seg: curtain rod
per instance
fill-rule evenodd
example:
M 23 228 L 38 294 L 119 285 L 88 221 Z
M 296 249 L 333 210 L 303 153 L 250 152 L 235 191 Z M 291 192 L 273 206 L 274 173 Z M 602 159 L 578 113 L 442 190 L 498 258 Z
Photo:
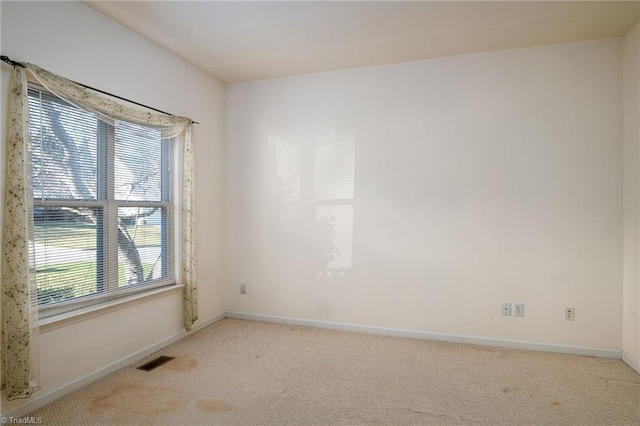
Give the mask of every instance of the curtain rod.
M 73 82 L 85 88 L 107 95 L 130 103 L 170 116 L 174 116 L 175 115 L 166 112 L 146 105 L 105 91 L 74 81 Z M 4 55 L 0 55 L 0 60 L 15 67 L 17 66 L 22 68 L 26 68 L 25 65 L 19 62 L 15 61 Z M 198 124 L 200 123 L 192 120 L 192 124 Z

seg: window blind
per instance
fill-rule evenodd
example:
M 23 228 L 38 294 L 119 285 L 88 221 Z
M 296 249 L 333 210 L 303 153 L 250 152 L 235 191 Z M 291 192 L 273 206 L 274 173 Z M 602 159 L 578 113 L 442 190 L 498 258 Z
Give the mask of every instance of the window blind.
M 32 183 L 34 195 L 32 257 L 35 267 L 38 301 L 42 313 L 63 311 L 175 282 L 173 208 L 173 194 L 171 170 L 173 149 L 170 140 L 162 140 L 159 130 L 123 121 L 110 125 L 97 119 L 95 115 L 67 103 L 37 87 L 29 89 L 29 131 L 32 155 Z

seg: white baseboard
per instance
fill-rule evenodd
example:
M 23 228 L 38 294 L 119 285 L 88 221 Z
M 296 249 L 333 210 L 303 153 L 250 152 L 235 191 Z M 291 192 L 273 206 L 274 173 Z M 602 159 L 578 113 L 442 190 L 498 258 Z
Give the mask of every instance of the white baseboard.
M 25 416 L 35 410 L 103 377 L 127 366 L 182 339 L 187 336 L 220 320 L 226 317 L 224 313 L 220 313 L 208 319 L 194 324 L 191 331 L 187 332 L 184 330 L 174 335 L 155 343 L 84 376 L 56 388 L 43 393 L 39 392 L 35 393 L 21 405 L 1 414 L 7 418 L 19 418 Z
M 632 357 L 632 356 L 625 352 L 623 352 L 622 356 L 622 360 L 633 369 L 638 373 L 640 374 L 640 361 Z
M 233 312 L 225 312 L 225 316 L 230 318 L 296 325 L 345 331 L 400 337 L 405 337 L 439 341 L 490 346 L 546 352 L 559 353 L 615 359 L 622 359 L 622 351 L 618 350 L 540 343 L 502 339 L 475 337 L 471 336 L 455 335 L 389 328 L 366 326 L 350 324 L 321 321 L 256 314 L 251 313 Z
M 203 321 L 195 323 L 192 328 L 189 332 L 184 331 L 183 334 L 185 335 L 180 338 L 185 337 L 211 325 L 227 317 L 224 312 L 215 315 Z

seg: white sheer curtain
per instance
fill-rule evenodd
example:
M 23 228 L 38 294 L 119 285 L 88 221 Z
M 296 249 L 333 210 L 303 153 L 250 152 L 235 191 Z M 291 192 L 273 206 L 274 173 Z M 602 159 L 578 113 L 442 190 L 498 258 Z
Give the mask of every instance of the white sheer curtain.
M 119 119 L 159 129 L 163 138 L 172 138 L 184 132 L 182 191 L 182 282 L 184 286 L 184 320 L 186 329 L 190 330 L 197 317 L 196 251 L 195 244 L 194 160 L 192 134 L 192 119 L 153 112 L 127 104 L 91 90 L 32 64 L 25 63 L 26 69 L 14 67 L 9 103 L 10 107 L 9 130 L 7 141 L 7 174 L 5 192 L 5 208 L 3 220 L 2 295 L 2 347 L 3 373 L 8 399 L 29 397 L 36 388 L 38 365 L 37 358 L 37 303 L 33 265 L 29 258 L 30 224 L 32 220 L 32 189 L 30 183 L 26 72 L 28 72 L 53 94 L 78 107 L 95 113 L 102 120 L 110 124 Z

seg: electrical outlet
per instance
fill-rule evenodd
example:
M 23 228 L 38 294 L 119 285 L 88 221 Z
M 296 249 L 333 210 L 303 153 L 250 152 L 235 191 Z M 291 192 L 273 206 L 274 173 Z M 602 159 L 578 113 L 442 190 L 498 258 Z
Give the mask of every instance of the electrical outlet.
M 247 284 L 245 283 L 241 283 L 240 286 L 240 294 L 247 294 Z
M 524 304 L 523 304 L 518 303 L 514 304 L 514 316 L 517 317 L 524 317 Z
M 575 319 L 575 308 L 571 307 L 566 307 L 565 310 L 565 320 L 568 321 L 574 321 Z
M 502 305 L 502 315 L 507 316 L 511 316 L 511 303 L 509 302 L 504 302 Z

